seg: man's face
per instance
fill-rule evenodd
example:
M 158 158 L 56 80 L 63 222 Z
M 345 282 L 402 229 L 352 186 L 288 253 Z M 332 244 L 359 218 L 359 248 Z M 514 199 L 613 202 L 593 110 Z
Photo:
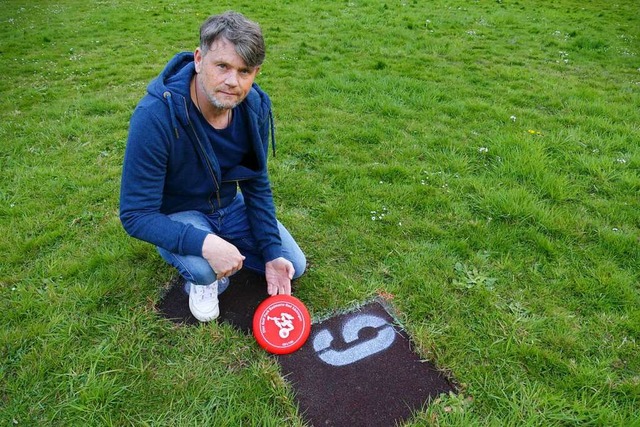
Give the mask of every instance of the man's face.
M 221 38 L 212 43 L 207 53 L 203 55 L 199 47 L 195 50 L 195 64 L 198 75 L 196 80 L 200 87 L 206 94 L 209 101 L 213 106 L 219 109 L 230 109 L 242 102 L 247 95 L 259 70 L 259 67 L 249 68 L 236 52 L 234 45 L 225 39 Z

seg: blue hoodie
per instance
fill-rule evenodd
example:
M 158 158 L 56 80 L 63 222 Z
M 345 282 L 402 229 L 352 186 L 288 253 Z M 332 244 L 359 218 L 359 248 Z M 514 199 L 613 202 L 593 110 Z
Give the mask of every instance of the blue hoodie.
M 195 72 L 192 53 L 185 52 L 177 55 L 170 61 L 160 75 L 148 85 L 148 93 L 139 103 L 132 116 L 123 167 L 120 198 L 120 217 L 125 230 L 132 236 L 178 254 L 202 256 L 202 245 L 208 233 L 193 226 L 172 221 L 167 215 L 172 213 L 191 210 L 210 213 L 231 203 L 239 186 L 243 194 L 251 227 L 260 251 L 267 262 L 281 256 L 281 244 L 267 169 L 267 157 L 270 134 L 275 148 L 270 98 L 255 83 L 244 101 L 234 110 L 244 116 L 252 149 L 242 162 L 222 176 L 217 157 L 199 121 L 189 119 L 189 109 L 193 108 L 190 96 L 190 82 Z

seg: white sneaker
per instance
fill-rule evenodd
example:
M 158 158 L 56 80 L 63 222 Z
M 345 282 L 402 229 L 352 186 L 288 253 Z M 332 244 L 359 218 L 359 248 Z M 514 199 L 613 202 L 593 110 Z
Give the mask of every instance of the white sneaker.
M 191 312 L 195 318 L 202 322 L 208 322 L 216 319 L 219 315 L 218 290 L 218 281 L 216 281 L 211 284 L 203 286 L 190 283 L 189 296 L 189 307 Z

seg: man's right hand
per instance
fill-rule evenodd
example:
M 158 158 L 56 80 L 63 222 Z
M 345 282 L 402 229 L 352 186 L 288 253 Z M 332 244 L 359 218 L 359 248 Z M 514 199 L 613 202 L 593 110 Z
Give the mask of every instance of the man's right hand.
M 217 279 L 230 276 L 241 269 L 245 258 L 236 247 L 218 236 L 213 234 L 208 234 L 204 241 L 202 249 L 202 255 L 209 263 L 214 271 L 217 275 Z

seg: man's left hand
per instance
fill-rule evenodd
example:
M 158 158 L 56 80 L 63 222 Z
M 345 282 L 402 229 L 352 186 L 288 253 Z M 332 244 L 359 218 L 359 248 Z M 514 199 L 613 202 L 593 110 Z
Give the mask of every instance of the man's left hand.
M 269 295 L 275 295 L 280 294 L 291 295 L 291 280 L 294 276 L 295 270 L 291 262 L 282 257 L 280 257 L 266 263 L 265 268 L 265 272 L 267 283 L 267 290 Z

